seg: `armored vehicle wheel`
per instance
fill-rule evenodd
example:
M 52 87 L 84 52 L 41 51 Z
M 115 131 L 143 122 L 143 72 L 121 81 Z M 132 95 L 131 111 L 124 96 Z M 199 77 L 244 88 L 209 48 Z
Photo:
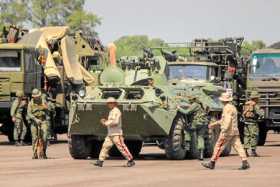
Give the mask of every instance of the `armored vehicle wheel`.
M 185 139 L 184 134 L 185 136 L 184 129 L 184 124 L 181 117 L 176 117 L 172 125 L 172 127 L 170 131 L 169 137 L 165 150 L 167 158 L 170 159 L 177 160 L 181 160 L 185 158 L 187 150 L 185 146 Z
M 258 144 L 259 146 L 263 146 L 265 144 L 268 130 L 267 129 L 267 123 L 269 123 L 269 121 L 261 123 L 260 122 L 259 129 Z
M 125 143 L 133 157 L 138 157 L 140 153 L 142 148 L 143 142 L 139 140 L 126 140 Z M 121 156 L 121 154 L 115 146 L 110 150 L 110 156 L 117 156 L 115 157 Z
M 69 146 L 69 150 L 71 155 L 74 159 L 85 159 L 90 156 L 91 150 L 92 149 L 91 146 L 87 140 L 87 138 L 86 136 L 78 135 L 71 135 L 71 136 L 68 141 Z

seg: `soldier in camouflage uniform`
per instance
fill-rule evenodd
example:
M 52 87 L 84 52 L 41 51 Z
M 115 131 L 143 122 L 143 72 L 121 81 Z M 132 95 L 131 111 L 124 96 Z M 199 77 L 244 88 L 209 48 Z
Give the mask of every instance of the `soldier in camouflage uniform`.
M 250 96 L 250 100 L 246 102 L 243 108 L 243 115 L 245 127 L 244 125 L 244 146 L 247 156 L 249 155 L 248 153 L 248 149 L 251 149 L 251 156 L 257 157 L 258 155 L 256 151 L 258 140 L 259 128 L 258 124 L 258 120 L 263 119 L 264 117 L 264 111 L 259 107 L 258 103 L 259 99 L 259 95 L 257 91 L 253 91 Z
M 190 107 L 188 109 L 184 109 L 180 108 L 179 109 L 180 112 L 191 117 L 191 130 L 192 128 L 195 132 L 197 136 L 197 140 L 196 147 L 199 152 L 198 158 L 199 160 L 203 160 L 204 158 L 204 154 L 205 144 L 204 139 L 207 133 L 208 127 L 208 121 L 207 117 L 206 112 L 203 108 L 201 104 L 197 99 L 196 97 L 189 97 L 189 100 L 191 103 Z
M 32 99 L 28 105 L 28 109 L 27 114 L 29 118 L 32 122 L 31 127 L 32 138 L 33 154 L 33 159 L 38 159 L 38 157 L 35 145 L 36 141 L 39 137 L 43 139 L 43 146 L 44 154 L 43 158 L 47 160 L 47 153 L 46 155 L 47 145 L 47 140 L 49 133 L 49 121 L 48 123 L 49 114 L 48 116 L 49 111 L 48 106 L 46 102 L 42 97 L 42 94 L 40 90 L 36 89 L 35 88 L 32 92 Z M 41 137 L 38 136 L 40 135 Z
M 17 91 L 16 95 L 17 97 L 13 102 L 11 107 L 10 114 L 14 123 L 14 136 L 15 144 L 16 146 L 23 145 L 24 145 L 24 143 L 23 141 L 25 137 L 27 130 L 25 123 L 24 125 L 24 120 L 23 118 L 25 114 L 27 107 L 27 101 L 25 97 L 24 99 L 24 95 L 22 91 Z

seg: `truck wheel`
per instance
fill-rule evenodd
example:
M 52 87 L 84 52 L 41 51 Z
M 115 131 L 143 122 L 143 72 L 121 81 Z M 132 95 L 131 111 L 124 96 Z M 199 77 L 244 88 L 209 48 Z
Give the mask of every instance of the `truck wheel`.
M 171 128 L 168 141 L 165 149 L 166 155 L 168 159 L 177 160 L 181 160 L 185 158 L 187 150 L 185 146 L 185 139 L 184 134 L 185 136 L 184 129 L 184 124 L 181 117 L 176 117 L 174 121 Z
M 140 141 L 136 140 L 125 140 L 125 143 L 133 157 L 138 157 L 140 153 L 142 148 L 143 142 L 139 140 Z M 113 147 L 110 151 L 110 156 L 117 157 L 121 156 L 121 154 L 115 146 L 113 146 Z
M 263 146 L 265 144 L 268 130 L 267 129 L 267 123 L 271 123 L 268 121 L 264 122 L 259 124 L 259 129 L 258 144 L 259 146 Z
M 74 159 L 85 159 L 90 156 L 91 150 L 91 145 L 88 143 L 87 138 L 86 136 L 76 135 L 71 135 L 70 139 L 68 141 L 69 147 L 69 151 L 71 155 Z

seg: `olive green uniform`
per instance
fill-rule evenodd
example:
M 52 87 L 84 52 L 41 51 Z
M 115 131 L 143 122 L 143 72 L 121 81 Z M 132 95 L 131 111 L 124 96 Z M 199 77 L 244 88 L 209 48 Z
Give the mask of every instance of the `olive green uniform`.
M 26 125 L 25 125 L 23 120 L 23 116 L 26 111 L 27 105 L 26 100 L 21 99 L 23 98 L 17 97 L 12 104 L 10 112 L 11 117 L 14 118 L 15 118 L 14 127 L 14 140 L 17 142 L 21 142 L 24 140 L 27 130 Z
M 33 151 L 34 156 L 37 157 L 36 149 L 35 145 L 36 141 L 39 137 L 39 136 L 43 139 L 44 151 L 44 152 L 46 156 L 47 145 L 47 141 L 49 134 L 49 130 L 48 111 L 49 113 L 48 108 L 46 103 L 45 100 L 42 99 L 42 103 L 41 104 L 37 104 L 33 101 L 35 100 L 33 98 L 30 103 L 28 105 L 28 109 L 27 114 L 30 120 L 32 121 L 31 124 L 32 141 Z
M 207 118 L 206 113 L 199 102 L 193 102 L 188 109 L 184 109 L 180 108 L 179 109 L 180 112 L 191 117 L 191 129 L 194 129 L 196 133 L 197 137 L 197 140 L 196 147 L 199 151 L 203 152 L 205 148 L 205 144 L 204 139 L 208 129 L 207 125 L 208 121 Z
M 258 142 L 259 129 L 258 122 L 259 119 L 263 119 L 264 115 L 264 111 L 261 109 L 260 108 L 258 104 L 253 101 L 250 100 L 245 103 L 245 105 L 252 105 L 253 109 L 253 116 L 251 117 L 245 118 L 247 117 L 243 116 L 245 125 L 244 128 L 244 147 L 245 149 L 249 149 L 256 150 L 256 149 Z

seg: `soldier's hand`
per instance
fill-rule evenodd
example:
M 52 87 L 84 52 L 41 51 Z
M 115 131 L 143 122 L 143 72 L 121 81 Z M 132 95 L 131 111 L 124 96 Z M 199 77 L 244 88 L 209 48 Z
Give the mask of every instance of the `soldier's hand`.
M 12 121 L 15 122 L 16 120 L 16 118 L 14 117 L 12 117 Z
M 35 120 L 36 124 L 41 124 L 43 122 L 41 120 L 37 119 Z
M 101 124 L 104 125 L 106 121 L 106 119 L 102 118 L 100 121 Z

